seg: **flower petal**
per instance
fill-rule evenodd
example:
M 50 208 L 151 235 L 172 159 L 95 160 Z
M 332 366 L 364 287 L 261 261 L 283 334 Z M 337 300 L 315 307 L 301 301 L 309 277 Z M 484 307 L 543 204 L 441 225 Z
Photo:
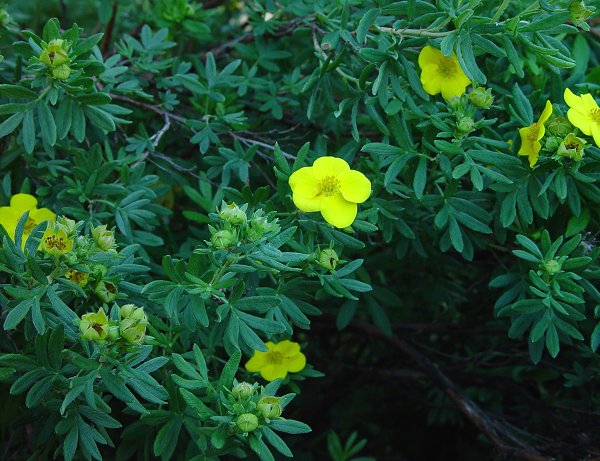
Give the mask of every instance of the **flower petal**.
M 422 69 L 420 79 L 423 86 L 424 91 L 431 95 L 435 95 L 440 93 L 442 85 L 442 79 L 439 73 L 439 68 L 437 64 L 426 64 Z
M 567 117 L 572 124 L 576 127 L 580 129 L 585 135 L 591 135 L 591 128 L 592 122 L 591 118 L 587 116 L 572 108 L 567 112 Z
M 273 381 L 279 378 L 284 379 L 287 375 L 287 371 L 283 363 L 278 365 L 272 364 L 268 364 L 267 366 L 263 367 L 260 371 L 262 378 L 268 381 Z
M 531 129 L 532 126 L 520 128 L 519 132 L 521 139 L 521 145 L 517 155 L 528 155 L 532 150 L 532 144 L 528 141 L 528 136 Z
M 547 99 L 545 107 L 540 117 L 538 122 L 539 124 L 543 124 L 548 120 L 551 115 L 553 110 L 552 103 L 548 100 Z
M 426 46 L 420 51 L 418 59 L 418 63 L 421 69 L 430 64 L 434 64 L 437 65 L 443 56 L 440 50 L 430 46 Z
M 456 75 L 450 78 L 443 80 L 441 84 L 441 91 L 443 99 L 450 99 L 454 97 L 458 97 L 465 93 L 467 87 L 471 82 L 466 76 L 460 67 L 459 67 Z
M 8 234 L 12 238 L 14 239 L 15 229 L 20 216 L 17 211 L 10 207 L 0 207 L 0 225 L 2 225 Z
M 287 359 L 286 357 L 285 364 L 288 372 L 298 372 L 305 368 L 306 364 L 306 358 L 304 354 L 300 352 Z
M 296 171 L 290 176 L 289 181 L 290 186 L 294 194 L 304 198 L 311 198 L 318 194 L 318 187 L 317 189 L 318 182 L 312 167 L 303 167 Z
M 529 153 L 529 160 L 530 166 L 532 169 L 537 162 L 539 158 L 539 152 L 541 149 L 541 145 L 539 141 L 534 141 L 533 144 L 533 151 Z
M 566 88 L 563 95 L 565 101 L 569 107 L 574 108 L 581 107 L 581 97 L 577 96 L 568 88 Z
M 285 340 L 278 343 L 274 346 L 274 350 L 275 350 L 287 356 L 292 356 L 300 353 L 300 345 L 297 343 L 289 340 Z
M 19 193 L 12 196 L 10 203 L 11 208 L 15 209 L 21 217 L 26 211 L 31 210 L 36 208 L 38 203 L 37 199 L 33 196 L 29 194 Z
M 598 105 L 591 94 L 589 93 L 588 93 L 581 96 L 581 100 L 583 104 L 583 106 L 584 112 L 588 113 L 594 110 L 600 109 Z
M 330 224 L 339 228 L 344 228 L 350 226 L 356 217 L 357 211 L 357 205 L 344 199 L 341 193 L 336 193 L 332 195 L 324 197 L 321 201 L 321 212 L 324 219 Z
M 595 123 L 591 125 L 591 133 L 597 147 L 600 147 L 600 125 L 599 123 Z
M 327 176 L 334 176 L 336 177 L 350 170 L 348 163 L 343 159 L 331 156 L 326 156 L 318 158 L 314 163 L 313 166 L 313 173 L 317 180 L 321 180 L 323 178 Z
M 257 372 L 269 364 L 268 358 L 269 354 L 268 352 L 255 351 L 253 357 L 248 360 L 245 365 L 246 370 L 253 372 Z
M 340 178 L 341 184 L 340 191 L 345 200 L 356 203 L 361 203 L 367 200 L 371 193 L 371 183 L 367 177 L 361 172 L 354 170 L 350 170 L 342 175 Z
M 307 198 L 301 197 L 294 193 L 292 197 L 294 203 L 296 207 L 302 211 L 307 212 L 315 212 L 320 211 L 321 207 L 321 201 L 322 197 L 320 196 L 312 198 Z
M 42 209 L 30 210 L 30 218 L 34 220 L 37 224 L 44 221 L 55 221 L 56 217 L 55 213 L 50 210 L 46 208 L 40 208 Z

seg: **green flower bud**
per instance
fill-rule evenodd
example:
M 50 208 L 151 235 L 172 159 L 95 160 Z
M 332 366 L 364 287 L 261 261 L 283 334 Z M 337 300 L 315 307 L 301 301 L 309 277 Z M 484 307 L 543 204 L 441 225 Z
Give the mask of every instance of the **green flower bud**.
M 70 67 L 68 65 L 64 64 L 63 65 L 56 67 L 52 69 L 52 77 L 58 80 L 67 80 L 70 75 L 71 71 Z
M 259 422 L 257 416 L 253 414 L 249 413 L 245 413 L 237 417 L 236 424 L 237 426 L 242 432 L 247 433 L 255 430 L 259 426 Z
M 571 19 L 574 24 L 581 26 L 592 14 L 596 10 L 592 7 L 587 7 L 583 1 L 579 0 L 575 0 L 570 3 L 568 8 L 571 15 Z
M 493 103 L 494 99 L 491 89 L 487 89 L 482 87 L 474 88 L 469 95 L 469 99 L 474 106 L 485 109 L 489 109 Z
M 111 302 L 115 300 L 118 294 L 118 289 L 113 283 L 105 281 L 100 281 L 96 286 L 94 292 L 103 302 L 107 303 Z
M 457 127 L 460 131 L 464 133 L 468 133 L 474 130 L 475 126 L 475 123 L 471 117 L 463 117 L 457 122 Z
M 211 242 L 215 248 L 222 249 L 232 246 L 237 242 L 237 237 L 235 232 L 231 230 L 224 229 L 214 233 L 211 238 Z
M 557 154 L 561 156 L 573 159 L 577 161 L 581 161 L 583 157 L 584 153 L 584 148 L 586 141 L 576 136 L 572 133 L 569 133 L 560 144 L 557 150 Z
M 132 304 L 128 304 L 121 307 L 119 311 L 120 317 L 120 335 L 128 342 L 134 344 L 141 344 L 144 342 L 148 320 L 143 308 Z
M 101 307 L 97 313 L 90 313 L 82 315 L 79 324 L 82 339 L 83 338 L 92 341 L 104 341 L 107 337 L 109 329 L 108 319 L 104 311 Z
M 560 116 L 556 116 L 546 123 L 546 130 L 548 134 L 561 137 L 565 136 L 572 130 L 572 126 L 570 122 L 565 118 Z
M 339 258 L 336 252 L 332 248 L 328 248 L 321 251 L 319 255 L 318 264 L 322 267 L 326 269 L 331 271 L 335 269 L 339 261 Z
M 263 210 L 257 210 L 250 221 L 250 227 L 247 233 L 248 239 L 253 242 L 259 240 L 264 236 L 269 233 L 278 231 L 280 227 L 277 223 L 277 219 L 270 221 L 264 214 Z
M 263 397 L 258 403 L 257 410 L 262 414 L 265 419 L 273 419 L 279 417 L 282 413 L 282 408 L 280 403 L 280 399 L 276 397 Z
M 56 39 L 50 41 L 46 47 L 41 52 L 39 57 L 40 61 L 48 66 L 54 68 L 65 64 L 69 64 L 70 60 L 68 56 L 68 46 L 64 40 L 60 39 Z
M 96 227 L 92 229 L 92 237 L 96 245 L 100 250 L 104 251 L 108 251 L 114 247 L 115 241 L 115 236 L 113 231 L 108 230 L 106 225 L 102 225 Z
M 244 399 L 249 397 L 254 394 L 254 386 L 247 382 L 241 382 L 236 385 L 232 390 L 232 395 L 237 398 L 242 398 Z
M 560 263 L 554 259 L 551 259 L 551 260 L 544 262 L 542 266 L 545 271 L 549 274 L 554 275 L 560 272 L 561 268 L 561 263 Z
M 247 218 L 246 213 L 241 209 L 234 203 L 228 204 L 223 203 L 223 204 L 219 213 L 220 218 L 224 221 L 226 221 L 234 225 L 238 225 L 246 222 Z
M 545 148 L 550 151 L 556 151 L 557 149 L 560 144 L 561 140 L 559 137 L 550 135 L 545 137 Z
M 108 335 L 108 339 L 113 342 L 115 342 L 119 340 L 120 336 L 120 330 L 119 326 L 115 325 L 113 325 L 109 327 Z

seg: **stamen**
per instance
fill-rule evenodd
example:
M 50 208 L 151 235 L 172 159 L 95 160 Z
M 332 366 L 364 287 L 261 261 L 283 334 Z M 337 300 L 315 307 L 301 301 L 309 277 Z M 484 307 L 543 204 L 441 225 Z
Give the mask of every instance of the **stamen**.
M 453 76 L 456 72 L 457 69 L 456 64 L 451 58 L 446 57 L 442 57 L 438 65 L 439 67 L 439 72 L 443 75 L 447 77 Z
M 537 141 L 538 136 L 540 129 L 540 127 L 538 123 L 533 123 L 529 128 L 529 130 L 527 134 L 527 140 L 531 142 Z
M 596 123 L 600 124 L 600 108 L 596 108 L 591 110 L 589 115 Z
M 319 194 L 320 195 L 322 194 L 326 196 L 331 196 L 340 189 L 341 183 L 337 177 L 333 176 L 327 176 L 322 179 L 318 186 Z

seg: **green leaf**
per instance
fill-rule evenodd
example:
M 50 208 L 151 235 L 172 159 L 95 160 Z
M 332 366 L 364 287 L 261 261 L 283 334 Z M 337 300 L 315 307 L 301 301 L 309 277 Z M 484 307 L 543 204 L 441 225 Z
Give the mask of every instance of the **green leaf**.
M 282 418 L 278 418 L 273 420 L 269 423 L 269 428 L 273 429 L 273 430 L 290 434 L 301 434 L 311 432 L 311 428 L 304 423 L 295 420 Z
M 57 131 L 55 122 L 54 117 L 51 111 L 48 106 L 45 102 L 41 102 L 37 104 L 37 108 L 38 122 L 40 126 L 43 141 L 49 145 L 54 146 L 56 142 L 57 138 Z
M 5 319 L 3 326 L 4 330 L 8 330 L 16 328 L 22 320 L 26 317 L 33 305 L 34 301 L 33 299 L 26 299 L 21 301 L 18 305 L 11 309 Z
M 26 87 L 20 85 L 4 84 L 0 84 L 0 93 L 7 96 L 11 98 L 22 99 L 33 100 L 37 99 L 38 95 L 37 93 Z
M 0 126 L 0 138 L 4 137 L 13 132 L 21 123 L 25 116 L 24 112 L 18 112 L 13 115 L 4 121 Z

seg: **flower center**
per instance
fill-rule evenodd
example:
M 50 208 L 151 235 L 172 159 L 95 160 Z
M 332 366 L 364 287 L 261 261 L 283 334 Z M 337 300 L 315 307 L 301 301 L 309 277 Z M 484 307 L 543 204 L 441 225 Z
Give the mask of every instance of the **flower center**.
M 531 142 L 537 141 L 538 136 L 540 128 L 539 124 L 537 123 L 533 123 L 529 128 L 529 130 L 527 134 L 527 140 Z
M 103 330 L 103 325 L 102 325 L 98 323 L 92 323 L 91 326 L 96 332 L 100 334 Z
M 341 183 L 337 177 L 333 176 L 325 176 L 321 181 L 318 186 L 319 194 L 320 196 L 322 194 L 326 196 L 331 196 L 340 189 Z
M 24 230 L 24 234 L 30 234 L 33 230 L 37 224 L 36 221 L 31 218 L 28 218 L 27 222 L 25 223 Z
M 600 108 L 595 108 L 591 110 L 589 115 L 594 121 L 596 123 L 600 124 Z
M 456 64 L 451 58 L 447 57 L 442 57 L 438 65 L 439 65 L 439 71 L 442 75 L 446 77 L 450 77 L 454 75 L 456 72 Z
M 269 354 L 269 359 L 272 364 L 279 365 L 284 362 L 284 356 L 281 352 L 277 351 L 271 351 Z
M 58 250 L 63 251 L 66 249 L 67 245 L 65 240 L 63 237 L 59 237 L 52 235 L 45 238 L 46 247 L 49 249 L 53 248 L 57 248 Z

